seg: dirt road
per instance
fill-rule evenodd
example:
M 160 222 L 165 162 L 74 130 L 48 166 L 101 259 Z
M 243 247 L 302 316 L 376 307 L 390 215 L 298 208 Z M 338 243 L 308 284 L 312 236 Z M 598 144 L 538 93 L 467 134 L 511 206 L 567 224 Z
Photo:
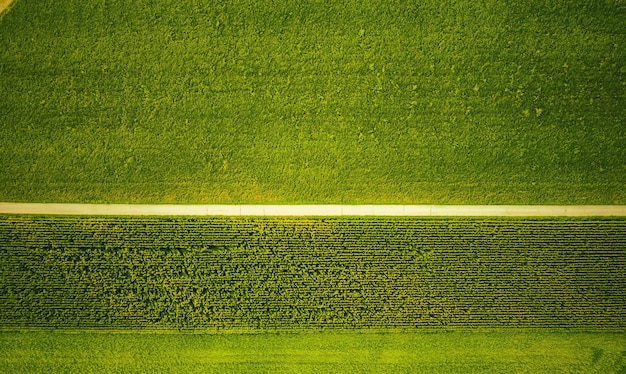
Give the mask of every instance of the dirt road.
M 0 13 L 1 13 L 6 9 L 10 6 L 9 5 L 14 1 L 12 0 L 0 0 Z
M 612 205 L 596 206 L 588 205 L 566 206 L 526 205 L 145 205 L 123 204 L 88 204 L 0 203 L 0 214 L 72 215 L 149 216 L 405 216 L 422 217 L 441 216 L 494 217 L 498 216 L 521 217 L 626 216 L 626 205 Z

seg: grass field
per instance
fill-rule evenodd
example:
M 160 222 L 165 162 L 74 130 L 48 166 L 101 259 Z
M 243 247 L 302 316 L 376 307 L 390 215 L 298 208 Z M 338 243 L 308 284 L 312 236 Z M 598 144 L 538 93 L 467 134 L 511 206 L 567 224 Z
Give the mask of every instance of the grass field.
M 63 2 L 20 0 L 0 20 L 0 201 L 191 203 L 314 203 L 626 204 L 626 33 L 626 6 L 622 0 L 586 1 L 441 1 L 277 1 L 232 0 L 204 6 L 193 1 L 68 0 Z
M 275 334 L 175 334 L 147 332 L 122 333 L 106 332 L 75 332 L 53 331 L 23 332 L 0 331 L 0 366 L 5 373 L 46 372 L 85 373 L 119 372 L 130 373 L 159 373 L 163 372 L 198 373 L 226 372 L 236 373 L 508 373 L 623 373 L 626 369 L 626 335 L 622 332 L 599 331 L 524 330 L 415 330 L 376 333 L 361 331 L 307 332 Z

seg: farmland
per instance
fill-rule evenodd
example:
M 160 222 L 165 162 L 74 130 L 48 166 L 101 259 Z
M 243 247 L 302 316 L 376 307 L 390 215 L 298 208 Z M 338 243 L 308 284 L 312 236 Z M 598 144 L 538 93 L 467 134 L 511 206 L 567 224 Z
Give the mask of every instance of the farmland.
M 0 202 L 234 204 L 440 204 L 626 205 L 626 3 L 622 0 L 509 1 L 292 0 L 231 0 L 212 2 L 149 0 L 18 0 L 0 15 Z M 530 218 L 184 217 L 72 216 L 0 214 L 0 372 L 475 372 L 624 372 L 626 367 L 626 220 L 622 218 Z
M 14 332 L 0 332 L 0 365 L 4 373 L 47 372 L 82 373 L 98 372 L 153 373 L 212 373 L 217 372 L 242 373 L 419 373 L 621 373 L 626 367 L 626 333 L 611 331 L 584 332 L 580 331 L 507 329 L 503 330 L 462 330 L 456 331 L 434 330 L 390 331 L 379 333 L 356 331 L 338 331 L 256 334 L 175 334 L 150 331 L 121 333 L 117 332 L 72 332 L 48 330 L 28 333 Z
M 137 0 L 70 0 L 64 1 L 17 1 L 0 20 L 0 201 L 144 203 L 347 203 L 460 204 L 625 204 L 626 105 L 626 9 L 623 1 L 456 1 L 446 4 L 433 0 L 408 2 L 380 0 L 328 2 L 232 0 L 204 6 L 193 1 Z
M 67 328 L 264 331 L 314 329 L 374 329 L 432 327 L 525 327 L 626 328 L 626 245 L 626 221 L 622 219 L 602 220 L 566 219 L 521 220 L 517 219 L 429 219 L 147 218 L 79 218 L 7 216 L 0 220 L 0 326 L 16 328 L 50 327 Z

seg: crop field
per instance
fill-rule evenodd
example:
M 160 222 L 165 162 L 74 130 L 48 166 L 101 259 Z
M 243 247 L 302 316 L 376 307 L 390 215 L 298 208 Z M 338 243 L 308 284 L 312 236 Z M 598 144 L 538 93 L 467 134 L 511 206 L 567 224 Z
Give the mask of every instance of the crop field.
M 626 5 L 623 0 L 435 1 L 343 0 L 334 2 L 230 0 L 201 5 L 198 1 L 134 0 L 18 0 L 0 21 L 0 201 L 63 202 L 226 203 L 626 204 Z
M 338 328 L 367 329 L 430 327 L 517 327 L 626 328 L 626 220 L 407 219 L 131 218 L 76 218 L 4 216 L 0 221 L 0 326 L 15 328 L 47 327 L 64 328 L 151 329 L 261 331 Z

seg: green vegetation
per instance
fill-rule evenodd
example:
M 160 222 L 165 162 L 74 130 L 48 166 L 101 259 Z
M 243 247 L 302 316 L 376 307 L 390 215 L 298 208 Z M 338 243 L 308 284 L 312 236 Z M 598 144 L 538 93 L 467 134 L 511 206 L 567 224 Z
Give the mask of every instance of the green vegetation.
M 163 203 L 341 203 L 626 204 L 626 4 L 623 0 L 495 1 L 306 0 L 228 0 L 205 5 L 189 0 L 68 0 L 60 2 L 22 0 L 0 19 L 0 201 Z M 626 368 L 626 219 L 385 219 L 113 218 L 1 216 L 0 221 L 0 333 L 0 372 L 372 372 L 624 372 Z
M 20 0 L 0 22 L 0 201 L 235 203 L 494 203 L 626 204 L 626 4 L 621 0 L 437 1 L 342 0 L 337 2 L 232 0 L 202 5 L 196 1 L 134 0 L 67 0 L 61 2 Z
M 35 332 L 0 332 L 0 367 L 4 373 L 39 373 L 43 372 L 86 373 L 120 372 L 129 373 L 203 373 L 212 372 L 247 373 L 352 373 L 357 372 L 406 373 L 620 373 L 626 369 L 626 336 L 623 332 L 597 331 L 592 332 L 549 330 L 525 330 L 510 329 L 469 331 L 423 330 L 378 333 L 355 331 L 312 333 L 262 334 L 168 334 L 148 332 L 140 333 L 115 333 L 43 331 Z
M 505 327 L 626 328 L 625 268 L 626 264 L 626 220 L 406 219 L 357 219 L 97 218 L 19 217 L 11 216 L 0 219 L 0 326 L 15 328 L 36 327 L 70 328 L 231 330 L 262 331 L 340 328 Z

